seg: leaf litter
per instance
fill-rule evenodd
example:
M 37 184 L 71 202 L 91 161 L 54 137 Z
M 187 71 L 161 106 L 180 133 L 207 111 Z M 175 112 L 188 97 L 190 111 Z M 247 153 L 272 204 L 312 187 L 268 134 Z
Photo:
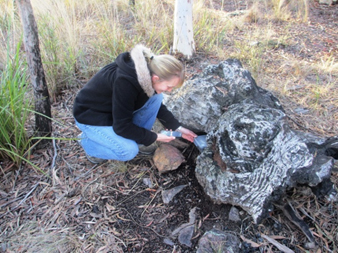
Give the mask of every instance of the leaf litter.
M 285 202 L 289 202 L 302 220 L 306 223 L 314 238 L 316 244 L 314 249 L 307 249 L 309 239 L 299 227 L 287 218 L 280 208 L 276 207 L 262 224 L 254 224 L 252 220 L 243 210 L 239 210 L 241 222 L 230 221 L 228 217 L 231 206 L 214 204 L 204 193 L 194 176 L 194 163 L 199 150 L 191 146 L 183 152 L 188 161 L 175 171 L 160 175 L 154 166 L 150 157 L 138 157 L 127 163 L 111 161 L 98 165 L 94 165 L 87 161 L 83 151 L 74 140 L 79 133 L 71 115 L 73 101 L 77 90 L 68 90 L 61 93 L 58 102 L 53 104 L 53 109 L 62 125 L 54 123 L 53 132 L 54 137 L 68 138 L 69 140 L 56 140 L 45 149 L 35 150 L 31 158 L 32 162 L 44 171 L 46 175 L 37 172 L 29 165 L 24 163 L 14 171 L 14 165 L 6 161 L 1 161 L 0 197 L 0 252 L 195 252 L 199 238 L 206 232 L 214 228 L 236 234 L 242 240 L 241 251 L 249 252 L 338 252 L 338 203 L 316 195 L 308 187 L 302 185 L 287 192 Z M 293 127 L 305 131 L 328 134 L 337 133 L 337 98 L 320 98 L 323 108 L 327 108 L 334 117 L 328 117 L 312 109 L 306 108 L 294 102 L 300 91 L 309 88 L 305 86 L 300 89 L 289 89 L 286 97 L 279 96 Z M 331 22 L 326 27 L 331 33 L 330 41 L 323 39 L 313 43 L 307 37 L 306 49 L 316 53 L 321 53 L 324 45 L 334 55 L 338 53 L 332 42 L 337 40 Z M 195 59 L 187 65 L 187 77 L 200 72 L 206 61 L 204 55 L 197 55 Z M 173 195 L 167 203 L 163 200 L 162 193 L 180 186 L 185 186 Z M 279 50 L 290 51 L 295 54 L 298 46 L 277 47 L 269 52 L 278 54 Z M 316 14 L 323 26 L 326 9 L 322 7 L 316 7 Z M 331 179 L 337 189 L 338 183 L 338 164 L 336 160 Z M 185 240 L 180 240 L 177 235 L 185 228 L 189 228 L 188 233 L 182 236 Z M 299 59 L 310 57 L 303 48 L 299 53 Z M 223 7 L 228 8 L 234 7 L 232 1 L 227 1 Z M 306 28 L 300 28 L 299 33 L 308 36 Z M 315 33 L 317 28 L 316 24 L 311 24 L 311 33 Z M 219 9 L 221 1 L 212 1 Z M 284 71 L 293 71 L 292 67 L 285 66 Z M 326 79 L 319 75 L 315 79 Z M 293 86 L 304 85 L 296 82 Z M 297 29 L 290 31 L 296 35 Z M 211 57 L 210 61 L 216 60 Z

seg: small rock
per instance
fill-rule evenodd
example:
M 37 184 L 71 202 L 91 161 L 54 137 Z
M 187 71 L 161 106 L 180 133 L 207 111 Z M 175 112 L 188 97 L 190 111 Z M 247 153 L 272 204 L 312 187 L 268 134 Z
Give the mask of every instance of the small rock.
M 196 207 L 195 207 L 189 211 L 189 222 L 187 223 L 182 224 L 181 226 L 177 228 L 172 232 L 172 236 L 176 236 L 178 233 L 178 239 L 180 243 L 185 245 L 189 247 L 191 247 L 191 241 L 194 231 L 196 216 L 195 211 L 196 211 Z
M 176 195 L 183 189 L 188 185 L 181 185 L 179 186 L 178 186 L 168 190 L 163 190 L 162 193 L 162 199 L 165 204 L 168 204 L 174 197 Z
M 155 165 L 161 174 L 169 171 L 175 170 L 185 161 L 184 157 L 180 151 L 176 148 L 168 144 L 161 144 L 159 148 L 157 148 L 153 157 L 153 160 Z
M 149 188 L 153 188 L 153 186 L 152 182 L 150 178 L 143 178 L 143 183 L 149 187 Z
M 309 243 L 305 243 L 305 248 L 310 249 L 315 249 L 316 245 L 315 242 L 307 242 Z
M 178 239 L 180 243 L 189 247 L 191 247 L 192 243 L 191 244 L 191 239 L 193 235 L 194 231 L 194 224 L 192 224 L 182 229 L 179 233 Z
M 229 220 L 236 222 L 240 222 L 241 220 L 238 209 L 236 207 L 232 206 L 229 213 Z
M 234 252 L 232 253 L 240 252 L 239 248 L 240 242 L 239 238 L 233 234 L 214 229 L 211 230 L 206 232 L 200 239 L 198 243 L 198 248 L 196 252 L 197 253 L 204 253 L 225 252 Z

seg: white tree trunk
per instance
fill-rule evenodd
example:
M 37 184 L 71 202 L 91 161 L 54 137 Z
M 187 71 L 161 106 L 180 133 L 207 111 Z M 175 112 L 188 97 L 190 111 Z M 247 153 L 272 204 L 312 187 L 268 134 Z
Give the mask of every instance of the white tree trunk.
M 193 37 L 193 23 L 192 12 L 193 0 L 176 0 L 175 5 L 174 29 L 174 33 L 173 52 L 176 53 L 182 53 L 186 58 L 190 59 L 195 51 L 195 45 Z

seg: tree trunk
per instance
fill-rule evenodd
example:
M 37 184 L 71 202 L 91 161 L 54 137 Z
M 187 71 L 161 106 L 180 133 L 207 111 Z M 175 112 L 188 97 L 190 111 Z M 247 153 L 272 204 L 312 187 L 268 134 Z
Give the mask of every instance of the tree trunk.
M 39 137 L 51 136 L 52 129 L 51 114 L 51 109 L 47 84 L 42 63 L 39 45 L 38 31 L 36 22 L 34 17 L 33 10 L 31 5 L 30 0 L 17 0 L 20 12 L 23 27 L 24 37 L 24 41 L 26 56 L 30 74 L 31 82 L 33 86 L 34 91 L 35 103 L 35 129 Z
M 193 25 L 192 12 L 193 0 L 176 0 L 175 5 L 174 29 L 174 34 L 173 53 L 180 53 L 184 55 L 187 59 L 191 58 L 195 50 L 195 45 L 193 37 Z

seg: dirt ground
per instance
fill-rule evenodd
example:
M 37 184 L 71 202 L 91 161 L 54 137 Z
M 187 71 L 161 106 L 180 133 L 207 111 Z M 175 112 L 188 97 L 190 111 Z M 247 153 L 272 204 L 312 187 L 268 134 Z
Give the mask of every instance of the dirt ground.
M 53 105 L 53 117 L 61 123 L 54 123 L 53 136 L 60 138 L 73 138 L 73 140 L 56 140 L 45 148 L 37 150 L 29 157 L 43 172 L 37 171 L 25 163 L 19 168 L 14 170 L 12 165 L 5 161 L 1 161 L 0 190 L 0 252 L 188 252 L 195 252 L 198 241 L 205 231 L 215 228 L 232 233 L 241 238 L 241 252 L 283 252 L 275 244 L 266 240 L 263 236 L 269 236 L 295 252 L 338 252 L 338 203 L 329 201 L 323 197 L 317 198 L 309 187 L 302 186 L 288 191 L 283 201 L 290 201 L 313 232 L 317 245 L 314 249 L 306 250 L 308 240 L 301 230 L 286 218 L 280 209 L 276 208 L 262 224 L 255 224 L 245 211 L 239 210 L 241 222 L 234 222 L 229 219 L 230 205 L 218 205 L 211 202 L 195 178 L 194 168 L 198 150 L 192 145 L 181 151 L 187 160 L 176 171 L 160 175 L 149 156 L 139 156 L 127 163 L 112 161 L 99 165 L 93 165 L 87 160 L 83 151 L 74 139 L 79 133 L 71 114 L 73 102 L 77 89 L 63 91 L 58 100 Z M 313 41 L 302 38 L 313 53 L 333 49 L 338 56 L 338 5 L 330 6 L 323 6 L 316 3 L 311 7 L 309 23 L 300 25 L 297 29 L 290 27 L 294 34 L 302 32 L 305 36 L 317 38 Z M 189 221 L 189 211 L 196 207 L 196 221 L 191 247 L 180 244 L 172 232 L 182 224 Z M 162 191 L 181 185 L 187 186 L 168 204 L 163 204 Z M 187 66 L 187 76 L 200 71 L 206 60 L 197 55 Z M 224 11 L 234 11 L 248 8 L 248 2 L 224 1 Z M 337 188 L 338 182 L 338 165 L 337 162 L 331 178 Z M 312 57 L 310 53 L 298 51 L 294 48 L 284 50 L 296 50 L 299 58 Z M 214 8 L 220 8 L 221 1 L 213 1 Z M 286 111 L 292 112 L 291 104 L 284 104 Z M 209 61 L 218 61 L 214 58 Z

